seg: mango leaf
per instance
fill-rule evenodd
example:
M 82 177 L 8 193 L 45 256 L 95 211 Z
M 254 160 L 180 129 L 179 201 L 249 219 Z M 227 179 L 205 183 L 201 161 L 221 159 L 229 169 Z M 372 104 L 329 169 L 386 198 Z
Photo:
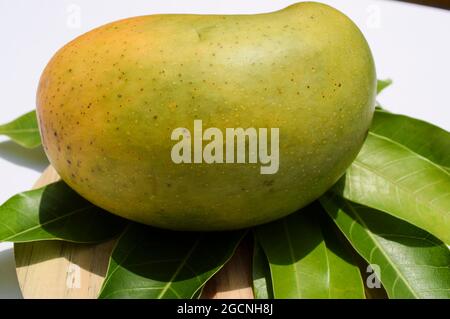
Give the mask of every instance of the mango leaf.
M 410 224 L 387 214 L 352 202 L 340 197 L 332 192 L 328 193 L 321 197 L 320 201 L 328 213 L 359 254 L 374 268 L 379 267 L 379 277 L 390 298 L 450 298 L 450 251 L 442 242 L 425 231 Z
M 354 202 L 361 204 L 383 211 L 428 231 L 445 242 L 446 244 L 450 243 L 450 175 L 448 171 L 395 141 L 385 137 L 370 132 L 361 150 L 356 159 L 347 171 L 344 177 L 333 187 L 333 191 Z
M 386 88 L 392 84 L 392 80 L 391 79 L 387 79 L 385 80 L 378 80 L 377 83 L 377 94 L 379 94 Z
M 319 215 L 324 214 L 322 208 L 317 202 L 278 221 L 255 228 L 257 238 L 267 257 L 269 262 L 272 280 L 274 298 L 364 298 L 364 290 L 359 269 L 346 252 L 338 247 L 337 240 L 319 220 Z
M 254 295 L 256 299 L 273 299 L 272 283 L 269 265 L 267 258 L 264 253 L 264 252 L 255 238 L 254 243 L 253 255 L 252 266 L 253 290 Z
M 450 133 L 438 127 L 426 122 L 406 116 L 384 112 L 376 111 L 370 131 L 403 145 L 412 151 L 443 167 L 447 170 L 450 170 Z
M 24 147 L 29 148 L 35 148 L 41 144 L 41 140 L 35 111 L 31 111 L 8 123 L 0 126 L 0 135 L 5 135 L 12 139 L 15 142 Z
M 198 297 L 198 292 L 204 285 L 231 257 L 246 231 L 222 232 L 176 232 L 164 230 L 133 223 L 128 226 L 119 239 L 111 257 L 106 277 L 98 298 L 149 298 L 153 299 L 174 298 L 193 298 Z
M 201 299 L 203 291 L 203 290 L 205 286 L 202 286 L 199 290 L 198 289 L 194 295 L 193 295 L 191 299 Z
M 17 242 L 27 242 L 43 240 L 60 240 L 83 243 L 95 243 L 109 239 L 119 234 L 124 226 L 124 220 L 109 213 L 95 206 L 84 199 L 63 182 L 59 181 L 39 189 L 24 192 L 14 196 L 5 202 L 0 208 L 0 241 Z
M 334 286 L 334 293 L 332 294 L 332 298 L 363 299 L 366 296 L 364 284 L 360 269 L 358 263 L 361 258 L 349 243 L 347 239 L 330 219 L 323 207 L 322 207 L 318 201 L 316 210 L 320 212 L 320 225 L 325 242 L 329 252 L 328 257 L 330 265 L 334 265 L 335 272 L 333 273 L 334 281 L 340 284 Z M 346 282 L 353 287 L 348 287 L 341 284 Z M 357 261 L 356 255 L 359 259 Z

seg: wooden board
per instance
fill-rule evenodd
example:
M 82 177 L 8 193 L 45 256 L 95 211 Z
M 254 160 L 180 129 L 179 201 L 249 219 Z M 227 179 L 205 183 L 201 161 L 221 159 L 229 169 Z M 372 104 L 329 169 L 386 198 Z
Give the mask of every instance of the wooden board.
M 114 244 L 114 240 L 96 245 L 76 244 L 58 241 L 43 241 L 39 242 L 15 244 L 14 249 L 18 279 L 24 298 L 84 298 L 89 299 L 96 298 L 101 286 L 107 270 L 108 260 Z M 254 297 L 251 287 L 251 250 L 249 242 L 244 240 L 231 260 L 225 265 L 223 269 L 208 282 L 203 291 L 202 298 L 229 298 L 250 299 Z M 33 187 L 38 188 L 58 180 L 59 176 L 52 167 L 48 167 Z

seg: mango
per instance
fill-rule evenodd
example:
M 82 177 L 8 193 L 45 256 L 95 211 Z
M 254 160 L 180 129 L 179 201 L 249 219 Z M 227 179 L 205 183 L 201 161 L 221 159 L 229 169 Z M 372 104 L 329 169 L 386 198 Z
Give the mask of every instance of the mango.
M 141 223 L 174 230 L 203 230 L 208 231 L 238 229 L 268 222 L 292 213 L 318 198 L 340 178 L 359 152 L 367 134 L 374 112 L 376 81 L 374 62 L 368 44 L 360 31 L 350 19 L 335 9 L 319 3 L 307 2 L 296 4 L 272 13 L 249 15 L 153 15 L 130 18 L 105 25 L 80 36 L 59 50 L 46 67 L 41 77 L 37 94 L 37 106 L 39 125 L 45 151 L 51 163 L 65 182 L 86 199 L 110 212 Z M 186 136 L 193 139 L 194 121 L 202 124 L 203 129 L 215 128 L 225 134 L 227 128 L 279 129 L 279 167 L 275 173 L 261 174 L 261 162 L 208 162 L 175 163 L 170 155 L 177 140 L 171 139 L 175 128 L 185 129 Z M 204 135 L 200 145 L 203 149 L 208 142 Z M 217 143 L 225 149 L 225 139 Z M 268 152 L 273 143 L 269 137 Z M 245 150 L 248 159 L 251 150 Z

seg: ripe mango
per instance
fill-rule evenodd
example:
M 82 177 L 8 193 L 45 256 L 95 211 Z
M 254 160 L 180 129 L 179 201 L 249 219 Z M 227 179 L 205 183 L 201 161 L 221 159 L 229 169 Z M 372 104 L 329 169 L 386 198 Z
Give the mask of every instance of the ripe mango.
M 339 11 L 323 4 L 308 2 L 293 5 L 276 12 L 252 15 L 154 15 L 131 18 L 111 23 L 84 34 L 60 49 L 51 60 L 42 75 L 37 95 L 37 107 L 40 129 L 47 156 L 64 181 L 85 198 L 110 212 L 138 222 L 175 230 L 221 230 L 236 229 L 264 223 L 287 215 L 315 200 L 338 180 L 357 155 L 365 138 L 373 116 L 376 86 L 374 62 L 367 42 L 355 24 Z M 170 152 L 175 143 L 171 138 L 172 130 L 181 127 L 192 131 L 194 120 L 202 120 L 203 127 L 215 127 L 225 132 L 226 128 L 279 128 L 279 170 L 274 174 L 260 174 L 260 163 L 173 163 Z

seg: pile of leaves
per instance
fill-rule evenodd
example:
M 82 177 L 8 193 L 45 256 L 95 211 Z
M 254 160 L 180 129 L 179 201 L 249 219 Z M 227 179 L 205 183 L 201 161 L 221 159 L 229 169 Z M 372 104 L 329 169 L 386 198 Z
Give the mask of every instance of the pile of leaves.
M 62 181 L 13 196 L 0 207 L 0 241 L 25 242 L 48 240 L 60 240 L 81 243 L 97 243 L 117 237 L 117 243 L 110 258 L 108 271 L 98 298 L 199 298 L 204 286 L 229 260 L 244 237 L 253 236 L 253 290 L 256 298 L 369 298 L 386 294 L 390 298 L 450 298 L 450 205 L 450 132 L 420 120 L 391 113 L 377 107 L 371 129 L 360 153 L 341 179 L 319 199 L 307 207 L 278 221 L 241 231 L 205 233 L 167 231 L 127 221 L 106 212 L 83 199 Z M 38 147 L 41 141 L 34 111 L 0 127 L 0 132 L 25 147 Z M 390 83 L 385 81 L 379 81 L 379 91 Z M 372 273 L 376 277 L 374 281 L 366 276 Z M 383 284 L 376 292 L 378 279 Z

